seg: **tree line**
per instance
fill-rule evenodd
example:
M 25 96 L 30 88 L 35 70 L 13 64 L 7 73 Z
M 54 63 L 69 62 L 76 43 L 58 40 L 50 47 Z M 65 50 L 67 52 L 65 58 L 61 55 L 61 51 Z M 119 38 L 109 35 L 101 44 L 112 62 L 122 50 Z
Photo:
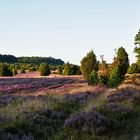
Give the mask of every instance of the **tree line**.
M 52 57 L 39 57 L 35 56 L 29 57 L 16 57 L 13 55 L 4 55 L 0 54 L 0 62 L 3 63 L 18 63 L 31 64 L 40 65 L 42 63 L 48 63 L 50 65 L 63 65 L 64 63 L 65 62 L 60 59 L 56 59 Z

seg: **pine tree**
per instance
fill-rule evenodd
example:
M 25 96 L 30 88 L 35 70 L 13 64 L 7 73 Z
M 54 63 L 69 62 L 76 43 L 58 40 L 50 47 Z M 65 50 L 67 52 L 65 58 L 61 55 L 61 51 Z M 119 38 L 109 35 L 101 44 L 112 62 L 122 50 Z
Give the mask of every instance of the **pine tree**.
M 139 32 L 136 34 L 135 39 L 135 45 L 137 45 L 134 50 L 134 51 L 137 55 L 136 54 L 137 59 L 137 63 L 140 68 L 140 29 Z

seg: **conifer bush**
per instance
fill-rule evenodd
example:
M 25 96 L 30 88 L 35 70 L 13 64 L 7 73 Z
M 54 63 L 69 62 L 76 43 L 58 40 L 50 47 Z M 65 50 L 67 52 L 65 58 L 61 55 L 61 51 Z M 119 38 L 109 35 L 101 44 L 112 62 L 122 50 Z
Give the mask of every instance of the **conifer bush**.
M 118 87 L 122 81 L 120 74 L 120 72 L 119 67 L 113 67 L 115 68 L 111 71 L 108 82 L 109 86 L 112 88 Z
M 42 76 L 47 76 L 51 74 L 50 68 L 49 67 L 47 63 L 41 63 L 39 69 L 41 77 Z
M 129 74 L 138 73 L 139 73 L 139 68 L 137 64 L 135 63 L 134 63 L 129 67 L 128 72 Z
M 11 70 L 9 65 L 7 64 L 1 63 L 0 66 L 0 76 L 13 76 L 13 74 L 12 70 Z
M 87 80 L 88 84 L 88 85 L 92 85 L 100 83 L 99 82 L 98 77 L 98 73 L 95 71 L 93 69 Z
M 96 60 L 96 56 L 93 51 L 90 51 L 81 61 L 81 69 L 83 77 L 87 80 L 88 79 L 90 74 L 91 74 L 92 70 L 97 71 L 98 71 L 98 61 Z

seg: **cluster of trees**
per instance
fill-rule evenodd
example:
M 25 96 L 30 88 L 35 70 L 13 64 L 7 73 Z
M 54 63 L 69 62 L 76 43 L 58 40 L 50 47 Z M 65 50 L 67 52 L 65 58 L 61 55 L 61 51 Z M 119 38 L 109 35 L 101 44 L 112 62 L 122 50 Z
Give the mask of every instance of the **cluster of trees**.
M 83 76 L 87 81 L 89 85 L 99 84 L 100 83 L 109 85 L 111 87 L 117 87 L 124 79 L 126 73 L 130 73 L 131 74 L 136 73 L 140 73 L 140 29 L 139 31 L 136 35 L 135 40 L 135 45 L 137 45 L 134 50 L 134 51 L 137 55 L 137 62 L 130 65 L 129 67 L 129 62 L 128 55 L 124 48 L 122 47 L 120 47 L 117 51 L 116 55 L 112 64 L 110 65 L 108 65 L 102 58 L 102 62 L 100 63 L 97 61 L 95 53 L 92 51 L 89 52 L 81 61 L 81 69 Z
M 120 47 L 117 52 L 117 54 L 115 58 L 114 57 L 114 62 L 110 65 L 112 66 L 108 66 L 106 62 L 103 60 L 101 64 L 99 64 L 99 61 L 97 61 L 95 53 L 92 51 L 91 51 L 82 59 L 81 63 L 81 67 L 82 73 L 84 77 L 88 82 L 89 85 L 98 84 L 107 84 L 111 86 L 109 87 L 117 87 L 121 82 L 123 80 L 128 68 L 129 64 L 129 62 L 128 55 L 123 47 Z M 100 66 L 100 71 L 99 69 Z
M 64 65 L 64 70 L 63 74 L 66 75 L 81 75 L 81 73 L 80 66 L 71 64 L 69 62 Z
M 18 62 L 18 60 L 15 56 L 11 55 L 4 55 L 0 54 L 0 62 L 3 63 L 14 63 Z

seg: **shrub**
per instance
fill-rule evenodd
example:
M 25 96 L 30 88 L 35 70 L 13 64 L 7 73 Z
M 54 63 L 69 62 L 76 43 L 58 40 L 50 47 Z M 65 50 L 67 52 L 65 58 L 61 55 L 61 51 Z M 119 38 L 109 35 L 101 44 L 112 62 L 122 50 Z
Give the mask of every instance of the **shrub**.
M 122 47 L 121 46 L 118 50 L 116 60 L 117 61 L 119 62 L 119 69 L 121 78 L 125 78 L 124 77 L 127 71 L 129 66 L 129 62 L 128 55 L 124 48 Z
M 120 74 L 119 68 L 118 67 L 114 67 L 114 69 L 112 70 L 110 74 L 108 83 L 111 88 L 118 87 L 122 80 Z
M 104 75 L 99 75 L 98 80 L 99 80 L 99 84 L 103 84 L 107 85 L 108 81 L 108 77 Z
M 69 63 L 66 63 L 64 67 L 64 75 L 80 75 L 81 74 L 80 67 L 78 65 L 74 65 Z
M 17 71 L 15 68 L 12 69 L 13 75 L 17 75 L 18 72 Z
M 39 68 L 40 72 L 40 75 L 43 76 L 47 76 L 51 74 L 50 68 L 49 67 L 47 63 L 41 63 Z
M 13 73 L 8 64 L 1 63 L 0 66 L 0 76 L 13 76 Z
M 88 80 L 88 85 L 93 85 L 98 83 L 99 82 L 98 77 L 98 73 L 97 72 L 93 70 L 89 76 L 87 82 Z
M 87 54 L 88 55 L 84 57 L 81 61 L 81 69 L 83 76 L 86 80 L 88 79 L 90 74 L 91 74 L 92 70 L 97 71 L 98 69 L 98 61 L 96 60 L 96 56 L 93 51 L 91 51 Z
M 20 71 L 20 73 L 26 73 L 26 72 L 24 68 L 23 67 Z
M 64 75 L 71 75 L 71 66 L 69 62 L 65 64 L 64 67 Z
M 129 74 L 138 73 L 139 73 L 139 68 L 137 64 L 135 63 L 134 63 L 129 67 L 128 72 Z
M 32 72 L 36 71 L 36 67 L 34 66 L 32 66 L 29 68 L 29 72 Z
M 62 66 L 58 66 L 58 71 L 59 75 L 62 75 L 63 71 L 63 67 Z

